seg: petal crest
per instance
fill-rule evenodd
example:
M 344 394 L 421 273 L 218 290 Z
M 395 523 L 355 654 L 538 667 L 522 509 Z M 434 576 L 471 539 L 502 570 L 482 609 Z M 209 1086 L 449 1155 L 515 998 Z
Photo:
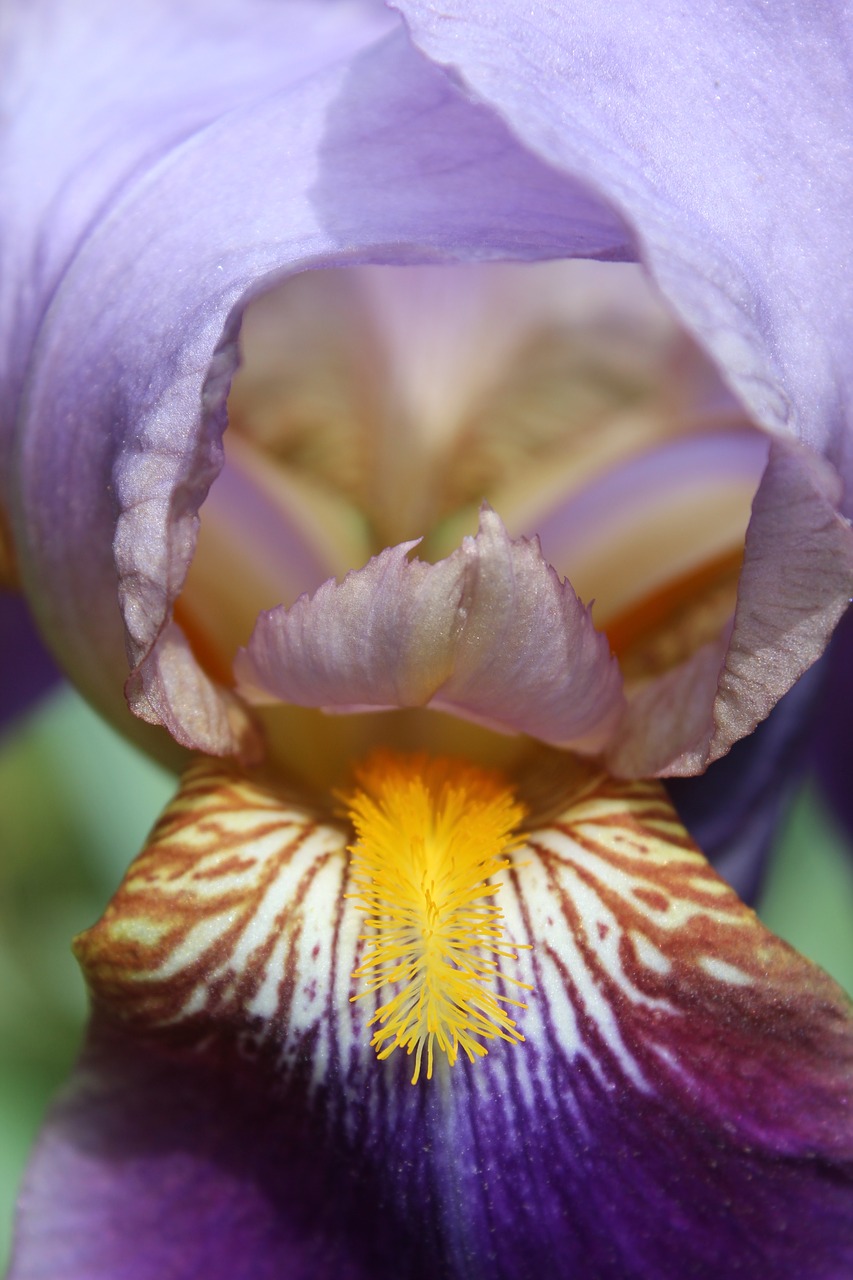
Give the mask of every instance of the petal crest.
M 446 559 L 432 566 L 406 557 L 416 544 L 406 543 L 387 550 L 338 585 L 332 581 L 288 609 L 280 608 L 263 614 L 235 666 L 241 693 L 256 701 L 278 700 L 339 711 L 428 706 L 453 712 L 506 732 L 523 732 L 550 743 L 596 752 L 606 743 L 622 710 L 621 679 L 605 638 L 594 630 L 589 611 L 542 557 L 536 540 L 511 540 L 497 514 L 484 507 L 478 533 Z

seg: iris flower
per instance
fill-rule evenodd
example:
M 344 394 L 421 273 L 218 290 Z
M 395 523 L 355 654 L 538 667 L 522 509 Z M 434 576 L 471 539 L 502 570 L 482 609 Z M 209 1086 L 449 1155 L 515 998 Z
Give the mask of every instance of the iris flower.
M 657 778 L 699 773 L 752 731 L 821 654 L 852 593 L 853 537 L 841 503 L 850 472 L 850 20 L 843 4 L 475 3 L 161 0 L 127 8 L 96 0 L 12 0 L 3 10 L 0 307 L 4 500 L 11 560 L 56 654 L 94 705 L 153 752 L 194 751 L 178 793 L 101 920 L 75 943 L 94 1001 L 89 1043 L 40 1140 L 22 1197 L 13 1280 L 55 1277 L 636 1277 L 752 1275 L 840 1280 L 853 1269 L 850 1003 L 827 977 L 766 931 L 693 846 Z

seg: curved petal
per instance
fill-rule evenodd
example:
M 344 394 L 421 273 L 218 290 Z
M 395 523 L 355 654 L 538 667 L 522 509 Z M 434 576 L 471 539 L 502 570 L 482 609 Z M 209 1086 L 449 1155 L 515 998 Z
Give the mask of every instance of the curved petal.
M 784 814 L 812 758 L 814 746 L 821 743 L 822 711 L 832 684 L 826 656 L 790 690 L 751 735 L 735 744 L 728 754 L 711 765 L 703 775 L 667 780 L 666 789 L 684 826 L 714 868 L 747 904 L 754 905 L 761 890 L 768 856 Z
M 836 511 L 840 487 L 837 475 L 819 457 L 776 440 L 752 507 L 732 629 L 698 651 L 688 662 L 647 685 L 631 701 L 610 761 L 612 769 L 630 776 L 695 774 L 727 752 L 733 743 L 750 732 L 823 652 L 853 593 L 853 535 L 848 521 Z
M 444 561 L 432 566 L 406 557 L 416 543 L 405 543 L 386 551 L 338 585 L 331 579 L 312 597 L 261 615 L 246 649 L 240 651 L 235 666 L 240 691 L 252 701 L 281 701 L 339 711 L 429 706 L 459 714 L 504 731 L 523 732 L 546 742 L 596 752 L 606 744 L 621 714 L 623 702 L 618 666 L 572 588 L 542 558 L 537 541 L 510 540 L 497 514 L 484 507 L 478 533 Z
M 713 357 L 757 423 L 827 452 L 849 478 L 853 461 L 848 319 L 853 301 L 849 207 L 853 198 L 853 172 L 847 160 L 853 127 L 851 25 L 846 0 L 815 6 L 789 2 L 767 6 L 719 1 L 674 10 L 667 0 L 623 0 L 604 8 L 594 0 L 564 5 L 544 0 L 520 7 L 509 0 L 433 4 L 430 0 L 394 0 L 422 50 L 461 77 L 471 92 L 497 109 L 525 145 L 560 170 L 583 178 L 611 204 L 633 230 L 644 262 L 675 311 Z
M 198 508 L 221 464 L 220 439 L 242 308 L 250 296 L 285 271 L 343 261 L 392 261 L 630 255 L 621 223 L 605 206 L 522 151 L 501 124 L 416 53 L 402 32 L 379 39 L 389 20 L 371 7 L 220 3 L 200 20 L 205 39 L 194 40 L 198 7 L 156 3 L 132 17 L 97 0 L 69 6 L 45 0 L 31 7 L 16 3 L 4 13 L 7 116 L 16 123 L 3 171 L 3 239 L 23 267 L 3 262 L 4 409 L 13 427 L 9 500 L 23 579 L 36 600 L 43 629 L 86 694 L 118 720 L 123 714 L 116 686 L 131 664 L 130 706 L 148 720 L 164 718 L 177 739 L 216 753 L 246 746 L 250 730 L 226 709 L 187 719 L 188 709 L 163 692 L 156 647 L 192 555 Z M 11 206 L 12 191 L 28 193 L 23 206 Z M 201 702 L 212 707 L 218 694 L 210 686 Z M 173 651 L 181 633 L 168 630 Z
M 349 974 L 358 962 L 359 911 L 346 896 L 345 834 L 285 797 L 220 765 L 193 769 L 101 923 L 78 942 L 105 1033 L 96 1039 L 72 1091 L 50 1122 L 27 1181 L 13 1280 L 42 1280 L 60 1260 L 70 1280 L 115 1276 L 119 1237 L 135 1249 L 127 1274 L 142 1280 L 169 1272 L 176 1277 L 280 1274 L 290 1260 L 294 1275 L 330 1275 L 345 1255 L 354 1276 L 365 1262 L 377 1277 L 425 1276 L 613 1280 L 765 1273 L 781 1280 L 840 1280 L 853 1262 L 853 1134 L 849 1104 L 853 1033 L 849 1001 L 816 969 L 771 936 L 712 872 L 678 826 L 658 784 L 617 784 L 592 773 L 558 806 L 556 820 L 536 825 L 504 874 L 501 894 L 509 938 L 533 944 L 517 969 L 535 987 L 520 1018 L 525 1044 L 496 1041 L 482 1061 L 461 1060 L 413 1089 L 405 1055 L 375 1059 Z
M 850 260 L 851 169 L 844 159 L 853 134 L 850 25 L 846 5 L 761 7 L 710 4 L 674 15 L 667 4 L 627 0 L 606 9 L 590 0 L 566 9 L 543 0 L 521 10 L 511 3 L 435 6 L 427 0 L 398 0 L 416 41 L 432 58 L 454 70 L 477 97 L 495 107 L 528 147 L 563 171 L 582 176 L 617 209 L 634 232 L 642 259 L 678 315 L 714 359 L 757 423 L 825 451 L 849 481 L 853 476 L 853 391 L 847 352 L 852 273 L 835 265 Z M 809 582 L 784 622 L 768 596 L 776 587 L 769 570 L 768 536 L 784 546 L 782 531 L 767 511 L 777 486 L 769 476 L 755 514 L 751 550 L 761 541 L 763 589 L 750 572 L 742 584 L 740 618 L 729 650 L 709 651 L 636 704 L 612 767 L 632 774 L 697 772 L 751 728 L 822 648 L 850 593 L 851 538 L 838 527 L 819 546 L 814 534 L 831 519 L 819 493 L 809 512 L 804 496 L 811 483 L 804 473 L 795 507 L 818 581 L 811 638 L 804 635 Z M 841 496 L 820 480 L 817 487 L 837 507 Z M 772 643 L 780 643 L 778 663 L 762 660 Z M 837 574 L 830 611 L 824 589 Z

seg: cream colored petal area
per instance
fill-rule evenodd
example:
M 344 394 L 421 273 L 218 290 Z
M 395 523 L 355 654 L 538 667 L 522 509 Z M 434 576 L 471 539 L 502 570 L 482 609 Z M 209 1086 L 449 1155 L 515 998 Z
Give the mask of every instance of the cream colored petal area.
M 562 581 L 541 556 L 537 542 L 510 540 L 497 514 L 484 507 L 478 534 L 436 566 L 407 558 L 415 543 L 392 547 L 338 584 L 332 580 L 288 610 L 279 608 L 261 616 L 247 648 L 240 653 L 234 666 L 240 692 L 254 702 L 279 701 L 343 712 L 423 706 L 447 710 L 504 732 L 524 733 L 550 743 L 594 751 L 604 746 L 622 710 L 621 678 L 607 645 L 569 584 Z
M 225 463 L 203 504 L 195 554 L 176 607 L 176 615 L 208 672 L 229 685 L 234 654 L 248 639 L 259 611 L 294 602 L 302 593 L 316 589 L 326 579 L 364 561 L 370 555 L 362 520 L 343 500 L 335 501 L 300 476 L 274 466 L 252 442 L 229 430 L 225 439 Z
M 676 328 L 636 264 L 558 261 L 543 263 L 488 263 L 401 267 L 361 266 L 300 273 L 250 304 L 242 338 L 243 362 L 228 402 L 232 426 L 265 448 L 270 459 L 343 495 L 366 513 L 375 534 L 375 550 L 416 536 L 462 509 L 473 517 L 480 502 L 524 482 L 548 486 L 556 466 L 583 473 L 603 450 L 613 452 L 609 424 L 601 420 L 624 404 L 659 393 L 664 383 L 677 383 L 666 364 L 675 345 L 682 345 Z M 662 405 L 657 394 L 655 422 L 641 424 L 642 439 L 672 428 L 672 405 Z M 459 541 L 457 536 L 440 547 L 444 555 Z
M 583 598 L 594 598 L 596 622 L 601 627 L 660 588 L 743 546 L 754 496 L 766 464 L 769 442 L 765 434 L 749 428 L 731 431 L 714 431 L 673 440 L 613 465 L 603 476 L 541 517 L 537 529 L 544 555 L 562 572 L 567 574 Z
M 403 425 L 412 457 L 440 454 L 465 425 L 470 414 L 504 378 L 508 362 L 544 333 L 562 334 L 568 346 L 595 339 L 602 353 L 616 346 L 628 376 L 637 376 L 660 362 L 678 330 L 637 264 L 571 260 L 540 263 L 487 263 L 405 267 L 361 266 L 300 273 L 250 304 L 244 321 L 243 362 L 231 393 L 232 416 L 273 452 L 289 450 L 307 427 L 322 428 L 338 421 L 353 435 L 366 429 L 365 416 L 373 414 L 372 432 L 389 436 Z M 334 460 L 311 460 L 319 469 L 334 466 Z
M 360 286 L 389 378 L 386 390 L 390 415 L 409 424 L 418 449 L 434 453 L 447 446 L 485 395 L 502 381 L 508 362 L 544 332 L 562 333 L 569 347 L 574 333 L 609 329 L 615 343 L 629 334 L 640 342 L 649 361 L 659 357 L 675 327 L 636 263 L 600 264 L 578 260 L 535 264 L 487 264 L 407 269 L 359 268 Z

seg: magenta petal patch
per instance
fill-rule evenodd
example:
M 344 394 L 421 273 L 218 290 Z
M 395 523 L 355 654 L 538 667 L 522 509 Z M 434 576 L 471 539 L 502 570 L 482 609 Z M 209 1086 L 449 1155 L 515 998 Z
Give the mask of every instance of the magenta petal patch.
M 504 732 L 528 734 L 546 742 L 595 752 L 608 741 L 622 710 L 621 678 L 605 637 L 594 630 L 589 611 L 543 558 L 536 540 L 511 540 L 497 514 L 484 507 L 478 533 L 447 558 L 433 566 L 407 557 L 415 542 L 388 549 L 339 583 L 329 580 L 311 597 L 303 596 L 290 608 L 279 607 L 260 616 L 247 648 L 241 651 L 234 666 L 241 692 L 254 703 L 278 701 L 342 712 L 426 706 L 446 710 Z

